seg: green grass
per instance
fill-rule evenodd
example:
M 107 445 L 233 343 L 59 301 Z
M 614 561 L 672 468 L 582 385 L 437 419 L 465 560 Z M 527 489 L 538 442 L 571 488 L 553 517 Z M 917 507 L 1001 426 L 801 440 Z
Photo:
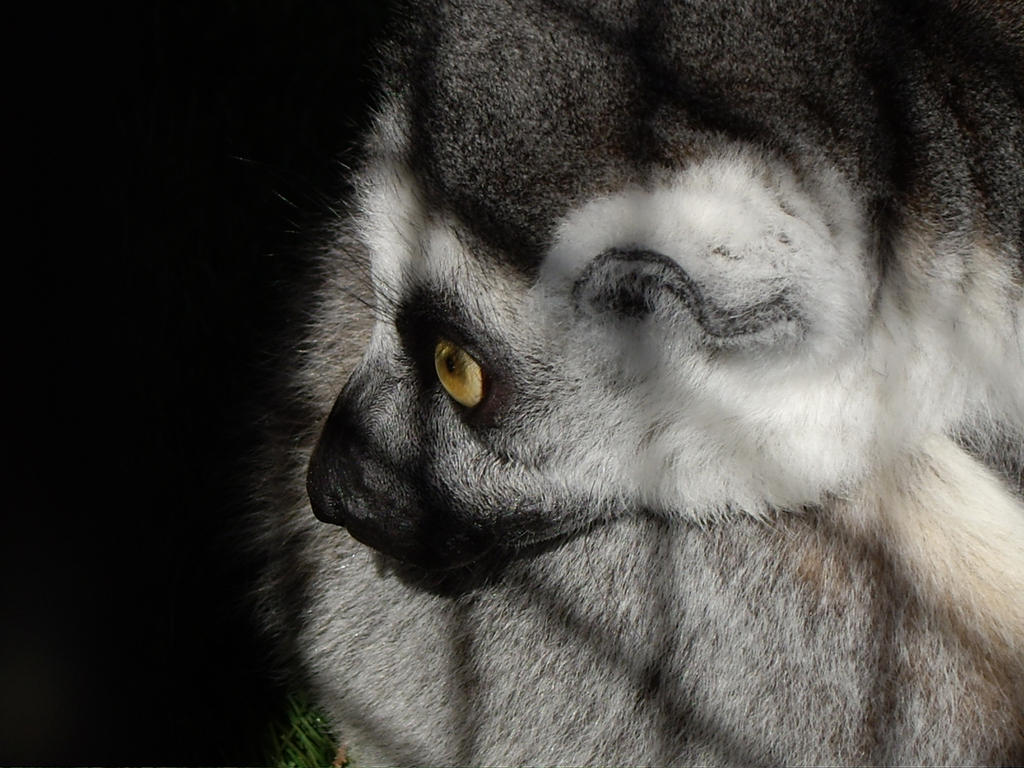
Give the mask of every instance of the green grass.
M 338 762 L 339 750 L 324 718 L 316 711 L 305 697 L 300 695 L 288 696 L 286 712 L 271 730 L 268 752 L 268 763 L 276 768 L 319 768 L 344 764 Z

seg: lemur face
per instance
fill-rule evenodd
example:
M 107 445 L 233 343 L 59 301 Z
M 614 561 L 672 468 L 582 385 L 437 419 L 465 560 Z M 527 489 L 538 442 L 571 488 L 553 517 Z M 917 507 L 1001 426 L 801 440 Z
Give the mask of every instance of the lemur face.
M 646 512 L 695 518 L 812 505 L 862 471 L 877 419 L 877 393 L 864 373 L 873 277 L 862 255 L 862 235 L 850 194 L 834 179 L 808 192 L 782 166 L 731 146 L 716 157 L 576 207 L 553 223 L 550 245 L 534 270 L 525 270 L 476 238 L 458 219 L 423 207 L 415 178 L 405 169 L 381 165 L 364 189 L 363 235 L 369 244 L 380 319 L 364 359 L 337 400 L 311 462 L 308 485 L 317 517 L 344 525 L 356 538 L 395 557 L 429 567 L 457 566 L 494 549 L 515 548 L 579 530 L 598 519 Z

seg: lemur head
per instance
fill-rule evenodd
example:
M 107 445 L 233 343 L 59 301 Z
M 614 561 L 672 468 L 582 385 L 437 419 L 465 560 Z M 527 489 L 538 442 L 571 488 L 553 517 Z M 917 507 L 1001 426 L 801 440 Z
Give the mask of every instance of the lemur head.
M 700 47 L 699 19 L 690 24 L 694 36 L 662 41 L 658 60 L 614 34 L 615 18 L 585 26 L 554 3 L 519 14 L 516 4 L 452 4 L 450 25 L 433 20 L 429 39 L 409 36 L 375 129 L 357 203 L 354 229 L 369 255 L 379 318 L 366 354 L 336 401 L 311 460 L 307 485 L 316 516 L 345 526 L 357 539 L 400 559 L 439 569 L 465 563 L 494 548 L 515 548 L 582 529 L 596 520 L 639 513 L 701 518 L 802 508 L 850 490 L 884 448 L 883 426 L 893 413 L 874 360 L 880 345 L 872 324 L 881 278 L 866 225 L 865 180 L 851 180 L 842 163 L 807 150 L 783 147 L 773 139 L 774 118 L 754 86 L 770 62 L 724 62 L 696 71 L 684 63 Z M 713 108 L 708 96 L 739 86 L 728 112 Z
M 872 435 L 876 399 L 864 375 L 864 336 L 872 300 L 871 276 L 863 263 L 858 223 L 835 218 L 834 201 L 816 201 L 782 165 L 735 148 L 675 171 L 598 196 L 558 217 L 550 224 L 550 242 L 532 270 L 481 237 L 454 212 L 434 209 L 412 170 L 385 159 L 366 177 L 359 225 L 371 258 L 380 316 L 364 358 L 337 399 L 311 461 L 308 486 L 317 517 L 344 525 L 357 539 L 401 559 L 432 567 L 456 566 L 495 548 L 513 548 L 581 529 L 596 519 L 642 512 L 700 517 L 812 505 L 860 474 Z

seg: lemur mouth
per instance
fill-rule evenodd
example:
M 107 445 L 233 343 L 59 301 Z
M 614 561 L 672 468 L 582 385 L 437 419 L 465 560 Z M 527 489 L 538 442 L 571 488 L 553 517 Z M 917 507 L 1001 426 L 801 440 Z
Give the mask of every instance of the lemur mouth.
M 449 536 L 438 542 L 432 537 L 424 541 L 416 539 L 407 540 L 397 539 L 372 526 L 365 526 L 357 523 L 345 526 L 349 534 L 358 541 L 387 556 L 409 565 L 429 571 L 448 571 L 463 568 L 485 559 L 497 549 L 486 540 L 465 536 Z

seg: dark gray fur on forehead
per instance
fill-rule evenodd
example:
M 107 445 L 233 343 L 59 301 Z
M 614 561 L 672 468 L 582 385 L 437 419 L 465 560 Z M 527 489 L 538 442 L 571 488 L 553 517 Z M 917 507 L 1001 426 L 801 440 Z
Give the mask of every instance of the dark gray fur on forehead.
M 1008 119 L 1021 96 L 1019 47 L 1000 33 L 998 20 L 932 10 L 925 24 L 911 2 L 788 0 L 764 3 L 729 0 L 694 2 L 647 0 L 472 0 L 439 6 L 411 5 L 387 60 L 392 92 L 401 94 L 409 115 L 411 163 L 434 200 L 454 212 L 484 240 L 530 266 L 539 258 L 558 216 L 595 194 L 649 179 L 653 170 L 679 167 L 689 157 L 704 155 L 735 139 L 785 156 L 796 166 L 823 159 L 840 169 L 875 205 L 880 222 L 928 211 L 954 229 L 971 229 L 971 211 L 983 210 L 986 228 L 1012 242 L 1021 240 L 1022 188 L 1006 161 L 1024 150 Z M 929 86 L 935 66 L 949 68 L 972 108 L 984 107 L 985 124 L 965 125 L 945 96 Z M 964 133 L 973 156 L 963 156 Z

